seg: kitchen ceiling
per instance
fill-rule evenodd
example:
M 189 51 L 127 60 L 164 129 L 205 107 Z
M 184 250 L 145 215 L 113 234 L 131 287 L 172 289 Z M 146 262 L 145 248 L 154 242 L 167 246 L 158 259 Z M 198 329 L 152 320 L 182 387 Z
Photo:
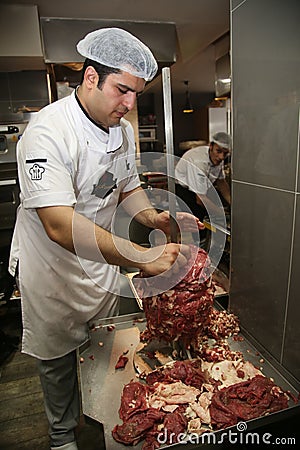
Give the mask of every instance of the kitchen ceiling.
M 138 0 L 86 0 L 82 2 L 76 2 L 72 0 L 19 0 L 1 0 L 1 3 L 32 4 L 37 5 L 40 17 L 122 20 L 127 21 L 170 22 L 175 24 L 177 35 L 177 60 L 171 69 L 172 90 L 179 93 L 185 91 L 184 80 L 189 80 L 189 88 L 191 92 L 206 93 L 215 91 L 215 61 L 229 51 L 229 0 Z M 154 91 L 161 88 L 160 76 L 149 85 L 147 90 Z

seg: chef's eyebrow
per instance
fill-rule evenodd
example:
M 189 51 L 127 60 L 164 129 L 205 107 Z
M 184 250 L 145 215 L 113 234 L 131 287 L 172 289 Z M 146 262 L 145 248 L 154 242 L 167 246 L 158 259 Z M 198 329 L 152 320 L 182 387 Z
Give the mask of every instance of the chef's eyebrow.
M 138 91 L 137 91 L 124 84 L 120 83 L 118 83 L 118 87 L 121 89 L 132 92 L 136 93 L 138 95 L 142 93 L 143 91 L 144 90 Z

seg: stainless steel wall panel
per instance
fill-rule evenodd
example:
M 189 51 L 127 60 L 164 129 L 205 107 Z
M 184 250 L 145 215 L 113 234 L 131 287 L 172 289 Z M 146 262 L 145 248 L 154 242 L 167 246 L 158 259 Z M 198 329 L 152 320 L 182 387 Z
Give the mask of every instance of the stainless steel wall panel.
M 272 354 L 276 359 L 280 359 L 281 345 L 283 337 L 285 324 L 285 303 L 288 286 L 289 265 L 291 246 L 291 234 L 293 222 L 293 213 L 294 195 L 289 193 L 236 182 L 233 183 L 234 213 L 232 219 L 232 248 L 230 309 L 239 317 L 242 326 Z
M 298 126 L 298 116 L 300 91 L 299 62 L 299 33 L 295 32 L 300 16 L 300 5 L 298 1 L 290 0 L 285 8 L 280 0 L 254 1 L 247 0 L 233 12 L 232 40 L 233 104 L 233 121 L 235 128 L 242 131 L 234 135 L 234 143 L 235 153 L 243 151 L 243 157 L 236 159 L 233 155 L 233 174 L 237 179 L 259 184 L 271 186 L 282 189 L 293 190 L 295 186 L 296 164 L 295 142 Z
M 291 264 L 291 271 L 288 302 L 286 306 L 287 310 L 285 333 L 282 350 L 283 364 L 296 378 L 300 380 L 300 328 L 299 324 L 300 318 L 300 279 L 299 275 L 300 261 L 300 196 L 297 195 L 295 223 L 293 249 Z
M 297 183 L 296 192 L 299 193 L 300 193 L 300 170 L 299 166 L 300 160 L 300 89 L 298 93 L 299 98 L 298 107 L 299 108 L 298 113 L 298 133 L 296 139 L 297 140 L 296 145 L 298 158 L 297 163 L 298 172 L 297 177 Z M 299 59 L 299 68 L 298 70 L 300 74 L 300 57 Z
M 243 327 L 274 358 L 274 362 L 293 377 L 300 381 L 300 326 L 299 278 L 300 266 L 300 202 L 299 144 L 300 62 L 299 53 L 300 29 L 298 25 L 300 18 L 300 3 L 296 0 L 285 2 L 278 0 L 246 0 L 240 3 L 236 0 L 231 0 L 232 107 L 233 138 L 232 175 L 233 184 L 232 215 L 230 308 L 239 316 Z
M 234 179 L 285 190 L 294 191 L 296 186 L 297 176 L 298 171 L 297 166 L 297 154 L 295 150 L 297 141 L 298 121 L 298 105 L 286 105 L 286 107 L 272 106 L 266 104 L 254 106 L 249 105 L 246 98 L 242 111 L 237 111 L 234 115 L 233 120 L 235 128 L 241 130 L 234 138 L 233 171 Z
M 8 99 L 9 97 L 9 89 L 8 74 L 6 73 L 0 72 L 0 101 L 4 101 Z
M 244 3 L 245 0 L 231 0 L 231 10 L 232 10 L 239 6 L 243 3 Z
M 22 100 L 25 106 L 33 100 L 44 100 L 44 104 L 48 102 L 47 80 L 46 75 L 46 71 L 39 70 L 41 71 L 29 71 L 13 72 L 8 74 L 10 86 L 11 94 L 12 101 L 18 101 Z

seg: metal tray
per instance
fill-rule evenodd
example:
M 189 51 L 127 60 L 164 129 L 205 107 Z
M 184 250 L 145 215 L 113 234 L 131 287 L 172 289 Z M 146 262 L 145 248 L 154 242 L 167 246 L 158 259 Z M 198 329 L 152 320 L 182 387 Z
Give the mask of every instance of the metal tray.
M 123 386 L 138 377 L 134 367 L 134 359 L 135 351 L 140 342 L 139 335 L 145 329 L 146 323 L 144 313 L 142 312 L 98 321 L 91 333 L 90 341 L 81 350 L 80 355 L 84 360 L 80 365 L 79 373 L 81 383 L 83 414 L 103 424 L 106 450 L 128 450 L 128 446 L 116 442 L 113 438 L 111 433 L 114 426 L 121 423 L 118 413 Z M 227 339 L 232 350 L 241 351 L 245 358 L 261 369 L 264 375 L 272 378 L 277 385 L 296 396 L 299 395 L 297 391 L 277 369 L 264 358 L 248 340 L 236 341 Z M 291 401 L 288 409 L 246 422 L 247 430 L 254 429 L 292 416 L 300 413 L 300 407 Z M 120 355 L 125 352 L 129 360 L 124 369 L 115 370 L 115 365 Z M 161 448 L 183 448 L 187 450 L 195 450 L 195 441 L 166 446 Z M 137 450 L 141 450 L 143 441 L 134 447 Z M 216 437 L 224 431 L 213 432 Z M 236 427 L 232 427 L 236 432 Z M 229 433 L 230 428 L 226 429 Z

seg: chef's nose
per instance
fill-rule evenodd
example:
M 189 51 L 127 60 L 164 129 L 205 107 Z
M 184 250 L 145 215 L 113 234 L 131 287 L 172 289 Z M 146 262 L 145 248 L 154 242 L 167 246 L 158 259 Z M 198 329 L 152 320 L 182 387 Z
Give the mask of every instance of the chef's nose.
M 129 110 L 132 110 L 135 104 L 136 100 L 136 92 L 134 92 L 128 91 L 124 96 L 122 104 Z

